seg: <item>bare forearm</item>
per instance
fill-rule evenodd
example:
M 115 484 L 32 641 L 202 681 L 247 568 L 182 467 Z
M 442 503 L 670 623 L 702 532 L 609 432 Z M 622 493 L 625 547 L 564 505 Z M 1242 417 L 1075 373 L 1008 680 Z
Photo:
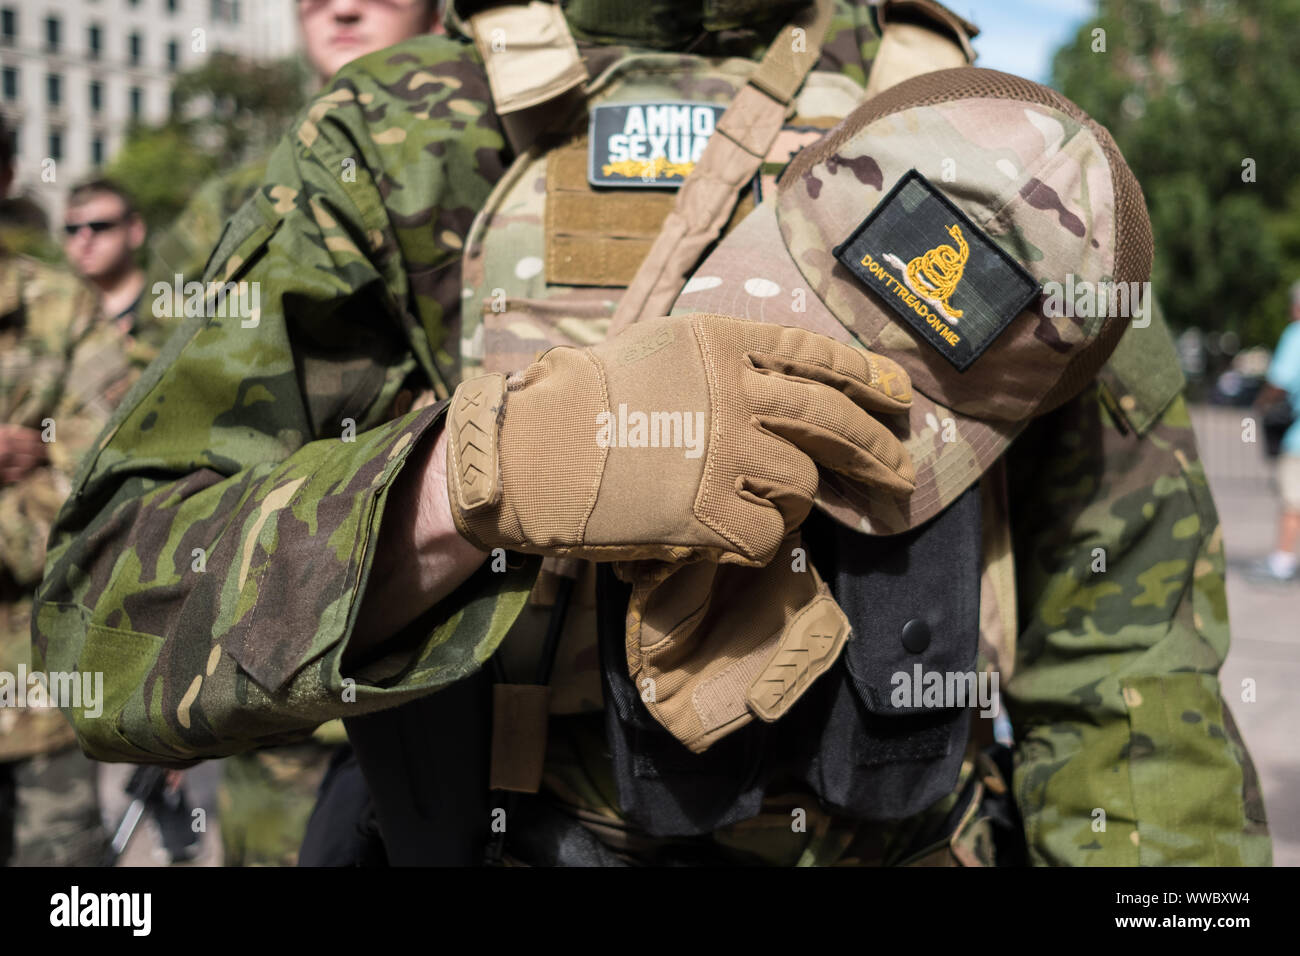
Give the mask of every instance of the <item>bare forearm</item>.
M 465 540 L 457 531 L 449 508 L 446 486 L 446 430 L 440 429 L 436 439 L 427 439 L 414 451 L 390 492 L 370 575 L 345 663 L 357 662 L 367 653 L 450 594 L 472 574 L 488 556 Z

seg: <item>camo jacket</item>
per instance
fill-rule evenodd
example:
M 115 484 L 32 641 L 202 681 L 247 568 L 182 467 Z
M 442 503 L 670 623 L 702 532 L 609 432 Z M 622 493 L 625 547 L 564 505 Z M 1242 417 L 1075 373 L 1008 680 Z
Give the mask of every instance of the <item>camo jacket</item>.
M 478 58 L 467 43 L 427 35 L 363 58 L 342 69 L 271 155 L 264 184 L 228 223 L 208 264 L 206 279 L 261 284 L 258 314 L 190 316 L 119 410 L 58 520 L 33 625 L 34 655 L 47 666 L 105 672 L 105 717 L 92 721 L 70 713 L 85 752 L 100 759 L 176 764 L 302 738 L 323 721 L 396 705 L 446 686 L 481 667 L 522 612 L 539 567 L 533 559 L 482 569 L 391 643 L 400 649 L 345 676 L 339 669 L 367 582 L 389 490 L 415 446 L 439 429 L 446 401 L 409 411 L 412 393 L 427 389 L 444 400 L 459 380 L 461 253 L 472 219 L 511 160 Z M 1011 786 L 1021 813 L 1029 860 L 1042 864 L 1268 863 L 1270 850 L 1252 766 L 1219 693 L 1216 674 L 1228 647 L 1222 538 L 1174 373 L 1129 376 L 1164 384 L 1141 398 L 1105 379 L 1025 433 L 1009 454 L 1029 461 L 1014 490 L 1021 630 L 1007 703 L 1018 741 L 1011 781 L 967 767 L 988 789 Z M 919 837 L 954 804 L 943 800 L 932 812 L 894 827 L 856 827 L 822 816 L 794 834 L 786 808 L 713 836 L 733 859 L 772 863 L 991 862 L 990 830 L 974 809 L 927 854 Z M 597 724 L 563 721 L 548 745 L 548 780 L 592 827 L 629 831 L 614 805 Z M 819 65 L 864 81 L 877 38 L 864 5 L 840 2 Z M 589 71 L 621 52 L 606 46 L 587 58 Z M 1096 546 L 1110 555 L 1104 576 L 1091 571 Z

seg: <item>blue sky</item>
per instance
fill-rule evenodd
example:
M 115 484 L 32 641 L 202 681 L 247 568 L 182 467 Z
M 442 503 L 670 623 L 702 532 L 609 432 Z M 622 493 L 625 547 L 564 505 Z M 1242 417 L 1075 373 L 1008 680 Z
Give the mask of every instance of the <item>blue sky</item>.
M 1051 58 L 1056 49 L 1073 36 L 1078 26 L 1095 12 L 1095 0 L 946 0 L 945 5 L 973 22 L 982 29 L 974 44 L 978 57 L 975 65 L 1014 73 L 1043 84 L 1049 80 Z

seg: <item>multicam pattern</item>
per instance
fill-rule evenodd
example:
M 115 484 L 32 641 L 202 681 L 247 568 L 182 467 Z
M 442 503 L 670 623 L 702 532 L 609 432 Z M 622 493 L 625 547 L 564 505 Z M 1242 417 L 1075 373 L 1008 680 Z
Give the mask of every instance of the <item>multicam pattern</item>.
M 505 148 L 474 53 L 464 45 L 426 36 L 364 59 L 344 70 L 269 161 L 267 185 L 235 216 L 208 274 L 264 282 L 260 322 L 192 319 L 114 418 L 106 444 L 59 518 L 37 615 L 35 657 L 49 666 L 101 667 L 109 673 L 107 719 L 79 723 L 82 745 L 99 757 L 179 763 L 300 736 L 324 719 L 392 705 L 442 686 L 480 666 L 518 616 L 538 565 L 525 561 L 503 575 L 483 570 L 443 603 L 428 630 L 406 635 L 410 653 L 358 675 L 355 703 L 344 703 L 339 661 L 366 577 L 387 489 L 414 443 L 435 427 L 441 407 L 391 415 L 396 397 L 413 382 L 446 395 L 459 379 L 460 258 L 471 221 L 506 168 Z M 1110 770 L 1124 748 L 1137 769 L 1136 800 L 1110 799 L 1111 821 L 1134 818 L 1150 843 L 1189 818 L 1175 802 L 1216 794 L 1194 836 L 1213 833 L 1213 846 L 1188 840 L 1186 853 L 1210 861 L 1218 849 L 1236 847 L 1243 862 L 1268 861 L 1249 764 L 1228 722 L 1209 713 L 1197 738 L 1190 722 L 1147 721 L 1133 734 L 1104 684 L 1116 650 L 1178 632 L 1182 646 L 1128 665 L 1143 706 L 1158 699 L 1144 679 L 1181 690 L 1190 652 L 1205 692 L 1225 643 L 1222 568 L 1207 497 L 1171 472 L 1125 496 L 1116 485 L 1150 456 L 1172 459 L 1164 428 L 1181 429 L 1175 404 L 1146 441 L 1108 417 L 1093 392 L 1067 405 L 1044 427 L 1055 467 L 1095 470 L 1073 481 L 1034 483 L 1040 460 L 1012 469 L 1021 536 L 1020 615 L 1026 624 L 1012 713 L 1026 741 L 1016 779 L 1035 863 L 1107 860 L 1079 837 L 1092 818 L 1073 794 L 1095 769 L 1076 742 L 1094 731 Z M 773 813 L 714 835 L 723 860 L 772 863 L 993 862 L 989 822 L 975 799 L 954 841 L 925 839 L 929 826 L 959 804 L 958 792 L 918 817 L 888 828 L 833 824 L 800 797 L 772 799 Z M 547 789 L 617 847 L 632 840 L 615 807 L 600 713 L 556 720 L 548 751 Z M 1094 537 L 1110 550 L 1111 583 L 1130 597 L 1106 601 L 1093 590 L 1057 589 L 1087 566 L 1091 551 L 1073 544 L 1076 523 L 1114 507 L 1129 519 L 1099 521 Z M 842 3 L 824 57 L 860 83 L 874 43 L 865 6 Z M 1205 544 L 1205 559 L 1166 567 L 1145 549 L 1161 541 Z M 992 795 L 1006 785 L 972 756 L 961 778 Z M 1109 636 L 1099 654 L 1048 652 L 1095 635 Z M 1146 785 L 1168 767 L 1169 752 L 1178 764 L 1179 792 Z M 1132 861 L 1141 852 L 1114 822 L 1111 837 L 1124 836 L 1110 859 Z M 1090 457 L 1099 434 L 1128 448 L 1128 456 Z M 560 663 L 595 671 L 596 661 L 571 647 Z M 642 860 L 670 855 L 642 840 L 628 854 Z M 1195 650 L 1196 610 L 1214 653 Z M 791 809 L 808 809 L 806 830 L 791 828 Z M 206 571 L 192 571 L 193 548 L 206 553 Z M 356 441 L 340 441 L 347 417 L 355 423 Z M 1188 537 L 1190 511 L 1199 511 L 1200 529 Z M 574 694 L 573 710 L 588 709 L 589 695 Z M 1131 629 L 1134 608 L 1151 620 Z M 1215 727 L 1234 742 L 1216 748 Z M 1080 663 L 1104 673 L 1075 676 Z M 339 174 L 354 159 L 355 182 Z M 1195 461 L 1184 431 L 1183 457 Z
M 20 667 L 31 669 L 30 640 L 31 596 L 42 575 L 47 541 L 56 513 L 70 491 L 74 472 L 138 372 L 125 338 L 100 315 L 93 291 L 69 272 L 0 249 L 0 422 L 44 431 L 46 421 L 53 422 L 53 441 L 48 445 L 49 464 L 35 469 L 20 481 L 0 487 L 0 672 L 16 673 Z M 0 761 L 56 751 L 73 743 L 74 736 L 63 717 L 52 709 L 0 709 Z
M 1019 100 L 966 97 L 953 104 L 916 107 L 881 117 L 841 144 L 825 161 L 784 182 L 777 196 L 777 220 L 791 256 L 811 289 L 867 347 L 889 354 L 904 365 L 917 388 L 962 413 L 995 420 L 1016 419 L 1034 410 L 1079 347 L 1096 336 L 1103 319 L 1052 318 L 1035 309 L 1022 314 L 999 338 L 1000 348 L 987 351 L 972 368 L 978 375 L 958 373 L 934 350 L 881 310 L 861 309 L 862 285 L 837 267 L 831 249 L 846 238 L 883 194 L 914 168 L 950 198 L 1003 249 L 1040 280 L 1062 281 L 1067 270 L 1079 281 L 1097 281 L 1115 274 L 1115 212 L 1110 170 L 1094 135 L 1065 112 Z M 1018 364 L 1029 350 L 1020 342 L 1039 343 L 1031 369 Z M 921 128 L 926 149 L 916 149 Z M 985 386 L 998 381 L 995 392 Z
M 1047 316 L 1041 308 L 1025 310 L 968 370 L 959 373 L 943 355 L 881 304 L 836 259 L 833 250 L 851 236 L 875 206 L 913 168 L 944 193 L 1000 247 L 1039 280 L 1098 282 L 1114 276 L 1116 227 L 1111 171 L 1092 131 L 1061 110 L 1019 100 L 967 96 L 955 103 L 914 107 L 874 119 L 855 131 L 853 118 L 841 128 L 839 145 L 819 162 L 785 177 L 773 205 L 747 220 L 731 244 L 724 243 L 701 266 L 674 311 L 730 312 L 772 322 L 805 326 L 897 360 L 910 375 L 917 392 L 907 445 L 917 472 L 917 491 L 905 501 L 830 478 L 822 482 L 818 503 L 843 523 L 871 533 L 896 533 L 934 516 L 988 468 L 1081 352 L 1097 342 L 1103 323 L 1123 320 Z M 946 233 L 935 233 L 935 244 L 950 239 Z
M 475 221 L 468 240 L 463 272 L 465 286 L 461 349 L 464 373 L 480 370 L 509 372 L 528 365 L 538 352 L 555 345 L 591 345 L 604 340 L 620 289 L 599 286 L 579 287 L 548 283 L 545 269 L 547 210 L 548 156 L 522 155 L 501 180 Z M 753 69 L 753 61 L 733 59 L 719 61 L 665 54 L 628 56 L 606 71 L 592 83 L 591 102 L 596 105 L 625 102 L 678 101 L 728 103 Z M 861 92 L 841 74 L 813 73 L 796 99 L 796 112 L 805 117 L 839 117 L 851 110 Z M 586 128 L 580 121 L 574 133 Z

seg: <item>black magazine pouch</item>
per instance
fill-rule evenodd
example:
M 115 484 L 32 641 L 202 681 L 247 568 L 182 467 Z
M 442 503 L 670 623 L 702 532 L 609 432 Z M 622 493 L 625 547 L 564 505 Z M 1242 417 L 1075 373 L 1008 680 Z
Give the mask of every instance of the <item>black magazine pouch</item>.
M 840 664 L 788 716 L 780 723 L 780 747 L 791 763 L 799 762 L 798 750 L 808 754 L 810 740 L 820 739 L 820 746 L 804 758 L 802 776 L 828 807 L 856 818 L 883 821 L 898 820 L 922 811 L 955 788 L 967 743 L 973 706 L 977 706 L 981 530 L 980 495 L 976 484 L 926 525 L 905 534 L 877 538 L 857 533 L 815 512 L 804 526 L 805 545 L 854 628 Z
M 628 672 L 626 653 L 626 613 L 631 587 L 618 579 L 609 564 L 598 564 L 597 611 L 599 645 L 607 734 L 621 813 L 654 836 L 695 836 L 753 817 L 759 812 L 764 789 L 758 774 L 768 728 L 756 721 L 718 742 L 702 754 L 694 754 L 656 722 L 644 704 Z

